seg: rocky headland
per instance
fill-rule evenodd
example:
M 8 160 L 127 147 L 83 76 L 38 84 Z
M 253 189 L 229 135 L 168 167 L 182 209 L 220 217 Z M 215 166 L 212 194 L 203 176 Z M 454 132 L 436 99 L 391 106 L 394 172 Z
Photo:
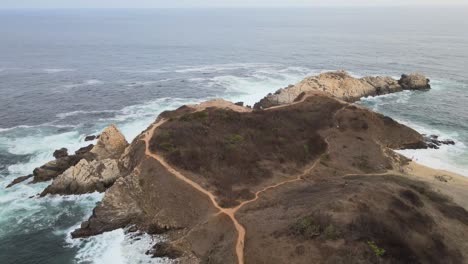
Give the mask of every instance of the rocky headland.
M 299 95 L 305 92 L 316 91 L 322 91 L 333 97 L 349 102 L 353 102 L 358 100 L 363 97 L 381 95 L 398 92 L 405 90 L 425 90 L 430 89 L 429 79 L 420 74 L 416 74 L 402 75 L 399 81 L 389 77 L 379 77 L 381 76 L 372 77 L 354 78 L 345 71 L 337 71 L 335 72 L 328 72 L 307 78 L 295 85 L 291 85 L 285 88 L 277 90 L 274 94 L 269 94 L 264 98 L 254 105 L 254 109 L 264 109 L 275 106 L 292 103 L 297 99 Z
M 420 166 L 393 151 L 398 149 L 424 148 L 453 143 L 438 141 L 437 136 L 426 136 L 390 118 L 351 103 L 362 97 L 397 92 L 406 89 L 422 90 L 430 88 L 428 78 L 418 74 L 404 75 L 399 81 L 386 77 L 368 77 L 356 79 L 341 71 L 321 74 L 267 96 L 255 105 L 254 109 L 222 100 L 213 100 L 197 105 L 187 105 L 173 111 L 164 112 L 129 145 L 115 126 L 111 126 L 102 132 L 95 146 L 91 145 L 71 155 L 64 149 L 57 151 L 54 160 L 14 183 L 33 178 L 32 182 L 53 180 L 42 194 L 78 194 L 97 191 L 106 192 L 102 201 L 96 206 L 91 217 L 72 233 L 73 238 L 86 237 L 124 227 L 130 232 L 166 235 L 167 242 L 156 244 L 148 254 L 173 258 L 183 263 L 468 263 L 468 180 L 461 176 Z

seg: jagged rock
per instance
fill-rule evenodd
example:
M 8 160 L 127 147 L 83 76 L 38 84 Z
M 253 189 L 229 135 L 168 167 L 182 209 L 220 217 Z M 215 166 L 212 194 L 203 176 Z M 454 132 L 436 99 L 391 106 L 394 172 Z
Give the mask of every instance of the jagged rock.
M 90 153 L 91 149 L 95 146 L 92 144 L 89 145 L 81 148 L 76 151 L 75 150 L 75 155 L 83 155 L 88 157 L 85 157 L 89 160 L 90 160 L 95 157 L 94 156 L 91 152 Z
M 380 95 L 392 93 L 402 91 L 402 89 L 398 82 L 394 79 L 390 77 L 365 77 L 360 80 L 363 80 L 367 82 L 372 86 L 373 86 L 375 90 L 375 94 L 373 95 Z
M 175 259 L 180 258 L 183 254 L 182 252 L 177 249 L 172 245 L 169 243 L 162 242 L 155 245 L 151 249 L 146 252 L 147 255 L 152 255 L 152 257 L 163 258 Z
M 62 149 L 55 150 L 53 154 L 54 158 L 57 159 L 58 159 L 68 156 L 68 150 L 65 148 L 60 148 Z
M 111 125 L 105 129 L 101 134 L 97 143 L 90 152 L 95 154 L 97 159 L 100 160 L 111 158 L 112 159 L 118 159 L 129 145 L 122 133 L 119 131 L 115 125 Z
M 235 105 L 240 106 L 244 106 L 244 102 L 236 102 Z
M 34 176 L 33 183 L 48 181 L 55 178 L 61 174 L 66 170 L 72 166 L 76 165 L 80 160 L 85 159 L 90 161 L 95 159 L 95 155 L 89 151 L 93 148 L 92 144 L 76 151 L 74 155 L 64 155 L 68 154 L 67 149 L 63 148 L 54 152 L 54 156 L 56 159 L 48 162 L 44 165 L 40 167 L 34 169 L 33 174 Z
M 107 159 L 99 161 L 95 160 L 90 162 L 83 158 L 79 163 L 68 169 L 62 174 L 56 178 L 54 180 L 51 185 L 46 188 L 41 194 L 42 197 L 48 194 L 82 194 L 97 191 L 102 192 L 112 185 L 119 176 L 120 178 L 120 172 L 117 160 Z
M 34 178 L 33 182 L 35 183 L 39 182 L 48 181 L 56 177 L 72 166 L 78 163 L 82 158 L 80 155 L 71 155 L 48 162 L 44 165 L 38 168 L 35 168 L 33 172 Z
M 263 109 L 279 105 L 288 104 L 297 101 L 298 96 L 305 92 L 322 91 L 334 97 L 350 102 L 356 101 L 363 97 L 387 94 L 401 91 L 404 89 L 427 89 L 429 80 L 421 75 L 404 75 L 400 81 L 398 81 L 390 77 L 373 77 L 355 78 L 351 76 L 345 71 L 337 71 L 335 72 L 329 72 L 320 74 L 317 76 L 308 77 L 296 85 L 291 85 L 277 91 L 273 94 L 269 94 L 260 101 L 254 105 L 254 109 Z
M 73 238 L 83 237 L 87 237 L 127 226 L 132 221 L 138 223 L 140 218 L 143 214 L 143 212 L 138 203 L 141 202 L 135 198 L 142 195 L 142 190 L 138 178 L 135 174 L 131 174 L 126 177 L 119 178 L 109 190 L 105 194 L 102 201 L 93 211 L 93 215 L 89 220 L 82 223 L 79 229 L 72 232 L 71 234 Z
M 32 177 L 34 176 L 31 173 L 30 175 L 24 176 L 19 177 L 15 179 L 9 184 L 5 187 L 8 188 L 9 188 L 17 184 L 27 180 L 31 178 Z
M 355 78 L 351 76 L 345 71 L 338 71 L 334 72 L 329 72 L 306 78 L 296 85 L 289 85 L 288 87 L 278 90 L 274 94 L 270 94 L 254 105 L 254 109 L 263 109 L 278 105 L 288 104 L 294 102 L 298 96 L 304 92 L 317 91 L 325 92 L 335 97 L 349 101 L 353 101 L 358 99 L 361 97 L 376 94 L 376 90 L 368 81 Z M 377 82 L 377 77 L 373 77 L 372 82 Z
M 408 74 L 410 75 L 403 74 L 398 82 L 402 88 L 402 89 L 407 90 L 424 90 L 429 89 L 431 88 L 430 84 L 430 80 L 423 75 L 421 74 Z
M 85 141 L 92 141 L 96 139 L 98 137 L 94 135 L 88 135 L 90 136 L 86 136 L 84 140 Z
M 427 145 L 427 148 L 434 149 L 438 149 L 443 145 L 455 145 L 455 141 L 449 139 L 445 140 L 439 140 L 439 136 L 435 135 L 431 135 L 429 136 L 423 135 L 425 141 Z

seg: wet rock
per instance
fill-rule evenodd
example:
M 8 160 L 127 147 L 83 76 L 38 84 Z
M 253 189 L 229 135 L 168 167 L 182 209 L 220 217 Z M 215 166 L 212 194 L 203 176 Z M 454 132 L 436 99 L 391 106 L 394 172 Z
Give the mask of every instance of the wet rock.
M 33 177 L 33 176 L 31 173 L 30 175 L 24 176 L 19 177 L 15 179 L 9 184 L 5 187 L 8 188 L 9 188 L 17 184 L 27 180 Z
M 430 84 L 430 80 L 424 76 L 425 75 L 414 73 L 416 74 L 408 74 L 410 75 L 403 74 L 398 82 L 402 88 L 402 89 L 407 90 L 426 90 L 431 88 Z
M 443 145 L 455 145 L 455 141 L 449 139 L 445 140 L 439 140 L 439 136 L 438 135 L 434 135 L 426 136 L 428 135 L 423 135 L 424 137 L 424 139 L 427 145 L 427 148 L 434 149 L 438 149 Z
M 91 144 L 76 151 L 74 155 L 68 155 L 67 149 L 63 148 L 55 151 L 54 154 L 55 160 L 48 162 L 42 166 L 34 169 L 33 174 L 34 178 L 33 183 L 48 181 L 55 178 L 61 174 L 69 168 L 77 164 L 80 160 L 85 159 L 90 161 L 95 159 L 95 155 L 90 152 L 94 145 Z
M 151 249 L 146 252 L 147 255 L 151 255 L 155 258 L 164 258 L 175 259 L 179 258 L 183 255 L 181 251 L 177 250 L 175 247 L 168 243 L 162 242 L 164 243 L 159 243 L 157 244 Z
M 92 141 L 96 139 L 98 137 L 94 135 L 88 135 L 90 136 L 86 136 L 84 140 L 85 141 Z
M 118 159 L 129 145 L 122 133 L 119 131 L 115 125 L 111 125 L 102 132 L 96 145 L 92 148 L 91 153 L 96 154 L 96 159 L 101 160 L 110 158 L 113 159 Z
M 92 144 L 89 145 L 81 148 L 76 151 L 75 150 L 75 155 L 87 155 L 91 156 L 90 150 L 91 151 L 93 149 L 94 145 Z
M 56 150 L 54 151 L 53 155 L 55 159 L 58 159 L 68 156 L 68 150 L 65 148 L 60 148 L 62 149 Z
M 46 188 L 41 194 L 42 197 L 48 194 L 61 194 L 65 195 L 70 194 L 79 194 L 90 193 L 96 191 L 102 192 L 112 185 L 119 176 L 120 178 L 120 172 L 117 160 L 107 159 L 100 161 L 95 160 L 90 162 L 83 158 L 78 164 L 69 168 L 62 174 L 55 178 L 51 185 Z

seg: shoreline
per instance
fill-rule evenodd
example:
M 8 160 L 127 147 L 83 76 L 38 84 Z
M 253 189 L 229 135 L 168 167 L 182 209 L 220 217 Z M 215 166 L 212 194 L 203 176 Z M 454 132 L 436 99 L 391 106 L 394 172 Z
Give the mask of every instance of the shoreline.
M 468 177 L 450 171 L 444 170 L 435 169 L 419 163 L 412 161 L 409 164 L 403 167 L 406 175 L 410 178 L 415 178 L 429 184 L 435 191 L 440 192 L 452 198 L 459 205 L 463 207 L 468 209 L 468 193 L 465 191 L 468 190 Z

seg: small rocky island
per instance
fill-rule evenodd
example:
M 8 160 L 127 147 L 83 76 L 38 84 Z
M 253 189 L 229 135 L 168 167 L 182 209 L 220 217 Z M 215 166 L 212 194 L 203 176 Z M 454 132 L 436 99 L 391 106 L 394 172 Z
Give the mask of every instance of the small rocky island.
M 344 71 L 320 74 L 266 96 L 253 109 L 221 100 L 213 100 L 197 105 L 189 105 L 163 113 L 129 145 L 115 126 L 106 127 L 95 145 L 90 145 L 69 156 L 65 148 L 54 153 L 56 159 L 33 171 L 32 182 L 53 181 L 40 195 L 57 194 L 79 194 L 97 191 L 106 193 L 102 201 L 96 206 L 91 217 L 72 233 L 73 238 L 86 237 L 121 228 L 127 228 L 128 232 L 142 232 L 166 235 L 167 242 L 156 244 L 148 254 L 176 259 L 181 263 L 462 263 L 468 263 L 468 202 L 467 181 L 463 177 L 423 167 L 398 154 L 393 150 L 426 148 L 451 142 L 443 142 L 432 136 L 427 137 L 387 117 L 351 103 L 364 96 L 374 96 L 406 90 L 423 90 L 431 88 L 428 79 L 420 74 L 404 75 L 400 80 L 384 77 L 353 78 Z M 17 180 L 14 184 L 27 180 L 27 176 Z

